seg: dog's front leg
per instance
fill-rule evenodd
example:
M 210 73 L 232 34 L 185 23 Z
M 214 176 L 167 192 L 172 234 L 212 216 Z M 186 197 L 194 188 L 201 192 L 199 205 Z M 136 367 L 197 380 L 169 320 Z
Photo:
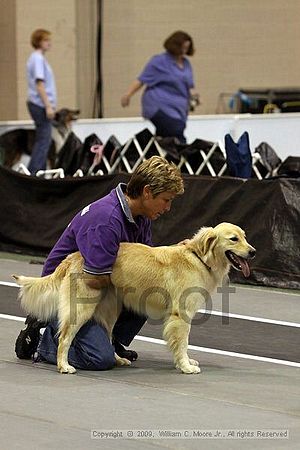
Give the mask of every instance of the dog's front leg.
M 172 314 L 165 322 L 164 327 L 163 334 L 169 346 L 173 353 L 175 366 L 180 369 L 184 373 L 189 374 L 200 373 L 201 371 L 199 366 L 198 368 L 197 362 L 193 360 L 190 360 L 187 354 L 188 340 L 189 333 L 190 329 L 190 324 L 185 321 L 177 314 Z
M 122 303 L 119 303 L 116 293 L 114 288 L 110 288 L 107 292 L 105 296 L 103 296 L 94 313 L 94 317 L 97 322 L 106 329 L 111 343 L 112 343 L 112 334 L 113 328 L 122 309 Z M 115 353 L 115 362 L 116 366 L 130 366 L 132 362 L 125 358 L 122 358 Z

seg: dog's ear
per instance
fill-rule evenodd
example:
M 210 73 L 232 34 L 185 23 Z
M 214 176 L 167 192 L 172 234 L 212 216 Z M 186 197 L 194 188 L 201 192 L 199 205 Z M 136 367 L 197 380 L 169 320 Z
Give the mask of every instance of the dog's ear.
M 202 245 L 202 249 L 203 255 L 205 255 L 212 251 L 216 243 L 217 239 L 217 235 L 215 232 L 214 228 L 210 227 L 208 227 L 203 230 L 203 232 L 201 241 Z

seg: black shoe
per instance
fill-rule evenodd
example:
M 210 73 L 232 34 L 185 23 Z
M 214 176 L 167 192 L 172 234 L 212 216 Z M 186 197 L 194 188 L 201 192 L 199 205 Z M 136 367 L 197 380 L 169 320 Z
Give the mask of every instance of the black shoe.
M 126 350 L 122 344 L 121 344 L 113 338 L 112 343 L 115 348 L 115 351 L 119 357 L 128 359 L 130 362 L 137 360 L 138 356 L 137 352 L 129 350 Z
M 47 324 L 31 316 L 27 316 L 25 323 L 26 327 L 20 333 L 16 341 L 15 346 L 15 353 L 19 359 L 31 359 L 37 349 L 40 338 L 40 329 L 46 326 Z

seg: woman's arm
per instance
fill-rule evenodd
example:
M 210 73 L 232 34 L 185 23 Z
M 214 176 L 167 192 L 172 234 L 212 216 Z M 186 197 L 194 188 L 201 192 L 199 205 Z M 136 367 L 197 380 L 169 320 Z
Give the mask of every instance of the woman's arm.
M 44 82 L 41 80 L 37 80 L 36 83 L 36 87 L 37 91 L 41 98 L 45 106 L 46 110 L 46 114 L 48 119 L 53 119 L 55 114 L 55 112 L 49 101 L 48 97 L 46 93 Z
M 124 107 L 129 106 L 130 100 L 130 99 L 143 85 L 143 83 L 137 79 L 133 81 L 133 82 L 129 87 L 127 92 L 121 97 L 121 103 L 122 107 Z

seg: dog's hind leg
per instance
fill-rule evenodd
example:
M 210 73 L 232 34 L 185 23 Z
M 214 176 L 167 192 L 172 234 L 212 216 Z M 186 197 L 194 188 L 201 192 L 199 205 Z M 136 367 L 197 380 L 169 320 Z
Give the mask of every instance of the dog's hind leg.
M 187 354 L 188 340 L 189 333 L 190 329 L 190 324 L 185 321 L 176 313 L 174 313 L 167 318 L 164 325 L 163 335 L 173 353 L 175 366 L 180 369 L 184 373 L 189 374 L 200 373 L 201 371 L 199 366 L 193 363 L 197 363 L 196 361 L 190 360 Z
M 86 289 L 85 285 L 79 277 L 78 279 L 76 288 L 74 291 L 74 281 L 70 278 L 65 278 L 62 283 L 60 289 L 60 299 L 58 312 L 59 326 L 59 342 L 57 354 L 57 363 L 58 371 L 62 373 L 75 373 L 76 369 L 68 363 L 68 352 L 74 338 L 79 330 L 86 322 L 92 318 L 99 300 L 99 292 Z
M 68 363 L 68 355 L 69 349 L 74 338 L 77 333 L 81 327 L 85 323 L 78 323 L 75 325 L 70 325 L 70 323 L 64 323 L 61 328 L 59 339 L 59 343 L 57 353 L 57 368 L 60 373 L 69 373 L 71 374 L 76 372 L 76 370 L 73 366 Z
M 73 340 L 77 333 L 80 329 L 86 322 L 92 318 L 95 309 L 95 305 L 85 305 L 84 308 L 79 305 L 77 310 L 76 321 L 74 318 L 64 316 L 64 318 L 59 317 L 59 342 L 57 354 L 57 363 L 58 371 L 62 373 L 75 373 L 76 369 L 68 363 L 68 353 Z

